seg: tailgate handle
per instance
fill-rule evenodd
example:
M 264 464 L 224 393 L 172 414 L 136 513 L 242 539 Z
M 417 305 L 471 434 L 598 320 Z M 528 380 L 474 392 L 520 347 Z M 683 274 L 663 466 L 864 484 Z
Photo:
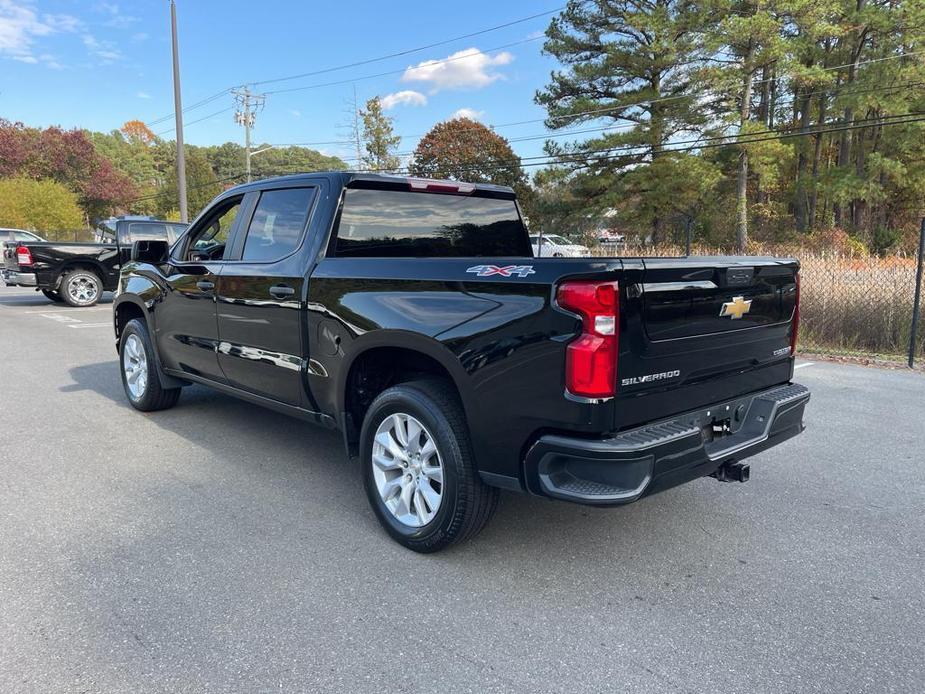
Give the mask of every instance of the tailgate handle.
M 726 273 L 726 282 L 727 286 L 746 286 L 751 284 L 754 276 L 754 268 L 748 267 L 750 268 L 729 268 Z
M 202 280 L 204 281 L 197 281 L 196 285 L 200 289 L 204 291 L 209 291 L 213 290 L 215 286 L 213 282 Z

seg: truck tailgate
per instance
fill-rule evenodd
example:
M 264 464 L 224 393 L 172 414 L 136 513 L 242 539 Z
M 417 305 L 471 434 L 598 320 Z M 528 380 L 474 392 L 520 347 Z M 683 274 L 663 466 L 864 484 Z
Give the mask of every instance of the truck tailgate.
M 716 402 L 788 381 L 792 374 L 790 347 L 791 323 L 796 308 L 798 261 L 790 259 L 747 257 L 624 258 L 624 285 L 618 370 L 617 400 L 633 401 L 633 408 L 616 407 L 617 426 L 621 428 L 643 421 L 657 411 L 658 416 Z

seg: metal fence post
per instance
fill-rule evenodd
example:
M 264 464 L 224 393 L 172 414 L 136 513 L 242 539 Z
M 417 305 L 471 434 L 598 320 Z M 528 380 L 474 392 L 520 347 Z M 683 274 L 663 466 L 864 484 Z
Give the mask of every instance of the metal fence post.
M 914 298 L 908 363 L 910 368 L 914 368 L 915 357 L 917 342 L 917 332 L 921 306 L 921 291 L 923 275 L 923 264 L 925 264 L 925 218 L 923 218 L 921 224 L 916 277 L 916 284 Z

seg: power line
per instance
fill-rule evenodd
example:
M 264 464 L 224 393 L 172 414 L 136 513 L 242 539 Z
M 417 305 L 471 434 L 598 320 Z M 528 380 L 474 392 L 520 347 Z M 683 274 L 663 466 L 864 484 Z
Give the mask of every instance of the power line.
M 485 34 L 563 11 L 567 6 L 561 6 L 555 9 L 531 15 L 473 32 L 421 46 L 411 48 L 380 56 L 290 76 L 249 82 L 251 86 L 274 83 L 323 74 L 374 63 L 419 52 L 443 45 Z M 245 86 L 243 83 L 227 87 L 216 93 L 199 101 L 184 107 L 181 112 L 185 112 L 198 108 L 211 102 L 232 91 L 232 89 Z M 174 112 L 147 122 L 149 127 L 168 120 L 174 117 Z
M 609 125 L 583 129 L 551 131 L 545 134 L 532 134 L 524 137 L 508 138 L 509 142 L 525 141 L 537 139 L 560 137 L 570 135 L 609 130 L 629 129 L 637 126 L 636 122 L 626 125 Z M 905 82 L 887 86 L 880 86 L 833 93 L 832 96 L 839 97 L 883 91 L 890 91 L 925 86 L 925 80 L 916 82 Z M 275 147 L 298 147 L 336 145 L 351 145 L 353 141 L 339 140 L 337 141 L 322 141 L 279 143 L 271 143 Z M 494 129 L 544 122 L 548 118 L 539 118 L 505 123 L 486 124 L 487 128 Z M 830 89 L 821 89 L 816 91 L 804 93 L 799 96 L 778 100 L 777 105 L 791 103 L 799 98 L 829 93 Z M 423 137 L 428 133 L 410 135 L 398 134 L 402 139 L 413 139 Z M 476 131 L 478 128 L 461 129 L 455 132 Z M 597 111 L 587 111 L 591 113 Z
M 266 94 L 277 94 L 308 90 L 353 83 L 359 81 L 397 74 L 405 73 L 409 68 L 401 68 L 403 69 L 389 71 L 341 80 L 276 90 L 267 91 Z M 481 53 L 488 53 L 536 41 L 543 38 L 543 36 L 535 36 L 487 49 Z M 428 66 L 438 65 L 472 58 L 472 53 L 460 56 L 428 62 Z
M 194 120 L 184 123 L 184 127 L 186 127 L 209 119 L 230 111 L 236 107 L 234 106 L 229 106 L 210 114 Z M 172 127 L 154 134 L 159 136 L 173 131 L 176 129 Z
M 839 125 L 785 133 L 774 133 L 774 131 L 759 131 L 742 136 L 728 135 L 669 143 L 660 151 L 664 153 L 696 151 L 721 147 L 752 144 L 769 141 L 798 138 L 870 127 L 879 125 L 885 127 L 921 122 L 925 121 L 925 112 L 913 112 L 894 116 L 866 119 L 847 125 Z M 580 165 L 574 168 L 587 168 L 595 164 L 628 156 L 651 146 L 643 144 L 609 148 L 578 153 L 555 155 L 545 155 L 521 158 L 523 168 L 556 164 L 565 164 L 579 162 L 593 154 L 604 154 L 605 156 L 595 158 L 594 162 Z M 474 169 L 482 171 L 501 170 L 516 162 L 511 161 L 496 167 L 474 164 L 462 167 L 463 170 Z M 371 173 L 377 171 L 370 169 L 361 171 Z M 397 171 L 407 173 L 406 167 Z M 676 145 L 688 145 L 682 147 Z
M 725 136 L 687 142 L 696 143 L 681 147 L 675 146 L 686 142 L 678 142 L 667 146 L 662 152 L 684 152 L 736 145 L 761 143 L 768 141 L 790 139 L 858 129 L 878 125 L 885 127 L 925 122 L 925 112 L 913 112 L 894 116 L 867 119 L 848 125 L 832 126 L 810 130 L 764 136 L 767 131 L 750 134 L 734 140 L 721 142 L 711 140 L 731 140 L 734 136 Z M 608 155 L 597 159 L 592 163 L 579 164 L 575 169 L 588 168 L 598 163 L 620 158 L 626 154 L 613 154 L 618 148 L 610 148 L 578 154 L 536 157 L 527 159 L 542 159 L 521 164 L 522 168 L 568 163 L 572 163 L 588 154 L 603 153 Z M 228 182 L 244 177 L 243 172 L 234 175 L 200 184 L 189 186 L 190 190 Z M 503 166 L 487 166 L 479 164 L 463 167 L 463 170 L 499 171 L 511 164 Z M 127 204 L 153 199 L 169 195 L 169 190 L 158 193 L 139 197 L 127 202 Z M 268 172 L 266 177 L 307 173 L 300 170 Z M 351 171 L 355 173 L 379 173 L 383 171 L 374 169 L 356 169 Z M 388 173 L 411 174 L 406 166 Z M 636 145 L 635 150 L 645 146 Z M 883 123 L 884 118 L 892 119 Z
M 223 90 L 192 104 L 182 108 L 180 113 L 184 113 L 212 102 L 230 92 L 230 88 Z M 155 119 L 146 123 L 149 127 L 173 119 L 175 114 L 171 113 L 169 114 Z
M 282 77 L 252 82 L 248 83 L 253 86 L 282 82 L 304 78 L 365 65 L 411 54 L 495 31 L 563 11 L 567 6 L 563 6 L 552 10 L 546 11 L 477 31 L 417 47 L 396 52 L 382 56 L 333 67 Z
M 687 93 L 654 98 L 608 107 L 488 126 L 494 128 L 506 127 L 541 122 L 552 122 L 592 115 L 603 115 L 617 111 L 622 111 L 639 106 L 707 95 L 708 90 L 697 93 Z M 267 94 L 282 93 L 315 89 L 396 74 L 405 72 L 407 68 L 349 79 L 285 89 L 268 91 Z M 864 61 L 820 68 L 823 71 L 837 70 L 854 65 L 858 66 L 925 54 L 925 50 L 922 50 L 869 59 Z M 185 112 L 211 102 L 232 91 L 233 88 L 227 88 L 181 110 Z M 555 13 L 565 8 L 554 10 L 525 18 L 477 32 L 475 34 L 485 33 L 541 16 Z M 484 52 L 494 51 L 539 40 L 543 36 L 538 36 L 492 48 Z M 338 141 L 311 143 L 292 143 L 275 146 L 295 146 L 344 144 Z M 309 73 L 303 75 L 327 73 L 356 65 L 346 64 Z M 783 75 L 753 82 L 754 86 L 789 77 L 793 80 L 793 75 Z M 471 57 L 467 55 L 430 62 L 433 66 Z M 355 64 L 366 64 L 387 59 L 392 55 L 361 61 Z M 190 123 L 200 122 L 229 110 L 230 108 L 209 115 Z M 173 117 L 173 113 L 148 123 L 149 126 Z M 248 83 L 261 84 L 293 78 L 281 78 Z M 460 38 L 456 37 L 437 44 L 448 43 Z M 426 50 L 428 46 L 406 51 Z M 802 97 L 820 92 L 812 92 L 800 96 Z M 409 136 L 407 137 L 420 137 L 424 135 Z

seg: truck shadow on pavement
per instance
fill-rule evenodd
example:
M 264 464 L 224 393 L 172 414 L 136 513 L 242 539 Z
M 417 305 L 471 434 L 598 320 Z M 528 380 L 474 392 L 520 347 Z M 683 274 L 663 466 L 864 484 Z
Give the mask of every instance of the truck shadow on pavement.
M 92 391 L 116 403 L 123 412 L 112 423 L 129 442 L 142 437 L 144 450 L 157 451 L 158 435 L 150 431 L 150 423 L 164 430 L 164 436 L 184 438 L 198 457 L 210 461 L 209 475 L 220 476 L 224 466 L 232 466 L 235 474 L 251 479 L 253 488 L 283 480 L 292 494 L 301 495 L 306 504 L 326 509 L 354 527 L 347 531 L 377 535 L 380 542 L 389 543 L 367 505 L 357 460 L 347 462 L 340 434 L 199 386 L 186 387 L 175 409 L 144 414 L 134 411 L 125 399 L 116 360 L 72 367 L 69 371 L 74 383 L 61 387 L 60 392 Z M 512 552 L 528 555 L 574 554 L 576 547 L 593 547 L 601 543 L 608 545 L 608 554 L 619 551 L 619 545 L 646 542 L 655 531 L 663 535 L 674 527 L 683 535 L 689 532 L 690 513 L 717 521 L 715 509 L 710 513 L 708 495 L 692 491 L 702 480 L 623 508 L 599 509 L 552 501 L 523 494 L 503 492 L 498 511 L 489 526 L 473 541 L 436 555 L 446 559 L 476 553 L 481 558 L 510 559 Z

